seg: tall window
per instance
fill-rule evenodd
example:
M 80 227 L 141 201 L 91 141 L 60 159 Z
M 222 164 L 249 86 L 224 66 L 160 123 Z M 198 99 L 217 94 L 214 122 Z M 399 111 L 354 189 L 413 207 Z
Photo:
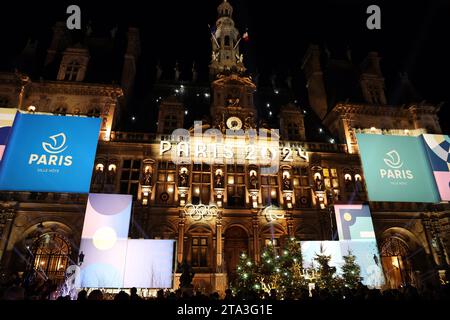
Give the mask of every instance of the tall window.
M 307 208 L 311 207 L 311 189 L 309 181 L 308 172 L 308 167 L 293 167 L 293 183 L 295 198 L 295 206 L 298 208 Z
M 156 195 L 155 202 L 159 205 L 165 205 L 169 206 L 174 204 L 175 182 L 176 168 L 175 164 L 169 161 L 160 161 L 158 164 L 157 180 L 156 185 Z
M 139 181 L 141 166 L 141 160 L 136 160 L 128 159 L 123 161 L 122 169 L 121 173 L 120 182 L 120 194 L 129 194 L 133 195 L 133 199 L 136 199 L 138 193 Z
M 299 128 L 297 124 L 291 122 L 287 124 L 287 128 L 288 138 L 290 140 L 300 140 L 299 132 Z
M 277 206 L 279 205 L 278 196 L 278 179 L 277 175 L 262 175 L 261 178 L 261 186 L 262 202 L 264 206 L 267 206 L 272 205 Z
M 175 129 L 176 129 L 178 125 L 177 116 L 175 115 L 166 115 L 164 119 L 164 129 L 165 133 L 170 133 Z
M 48 277 L 49 279 L 57 282 L 63 280 L 65 271 L 68 266 L 69 258 L 71 249 L 69 245 L 62 236 L 56 233 L 47 233 L 40 236 L 36 241 L 34 245 L 34 252 L 35 256 L 34 261 L 34 269 L 39 273 Z
M 245 207 L 245 171 L 243 165 L 236 165 L 227 165 L 227 207 Z
M 364 184 L 361 175 L 357 173 L 357 174 L 354 175 L 355 183 L 355 190 L 357 193 L 361 193 L 364 192 Z
M 194 267 L 207 267 L 208 265 L 208 238 L 206 237 L 193 237 L 192 240 L 191 261 L 191 265 Z
M 77 78 L 78 72 L 79 72 L 81 67 L 79 63 L 76 61 L 71 61 L 66 67 L 64 79 L 66 81 L 75 81 Z
M 191 200 L 193 204 L 199 204 L 200 202 L 203 204 L 209 205 L 210 201 L 211 177 L 211 170 L 210 165 L 206 164 L 193 164 L 192 189 L 192 196 Z
M 229 36 L 225 36 L 224 41 L 224 46 L 230 46 L 230 37 Z
M 279 238 L 271 237 L 266 237 L 264 240 L 264 247 L 267 248 L 272 248 L 274 252 L 278 254 L 280 251 L 280 240 Z
M 335 168 L 323 168 L 323 172 L 324 182 L 325 188 L 332 191 L 333 196 L 337 201 L 339 198 L 339 193 L 340 195 L 339 188 L 339 183 L 337 171 Z

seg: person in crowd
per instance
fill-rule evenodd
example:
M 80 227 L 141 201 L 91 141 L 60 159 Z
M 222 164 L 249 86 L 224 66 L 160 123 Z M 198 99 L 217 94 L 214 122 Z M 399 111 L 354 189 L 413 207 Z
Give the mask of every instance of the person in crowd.
M 87 291 L 83 289 L 84 290 L 82 290 L 78 292 L 77 301 L 86 301 L 87 299 Z
M 134 287 L 130 289 L 130 300 L 139 301 L 137 300 L 142 300 L 142 299 L 137 293 L 137 289 L 138 288 Z
M 96 301 L 103 300 L 103 294 L 100 290 L 96 289 L 97 290 L 93 290 L 88 296 L 88 300 L 92 300 Z

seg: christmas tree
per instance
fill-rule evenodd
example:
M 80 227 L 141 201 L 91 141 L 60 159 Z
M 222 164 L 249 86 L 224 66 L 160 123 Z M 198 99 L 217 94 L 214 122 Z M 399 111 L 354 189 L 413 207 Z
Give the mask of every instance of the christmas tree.
M 307 287 L 307 284 L 304 278 L 303 271 L 303 260 L 301 250 L 300 241 L 294 238 L 291 238 L 286 241 L 284 248 L 281 252 L 279 263 L 279 268 L 283 271 L 281 272 L 282 278 L 282 286 L 285 291 L 290 291 L 291 293 L 298 292 L 302 289 Z
M 358 264 L 356 264 L 356 256 L 352 254 L 353 253 L 349 250 L 347 255 L 343 256 L 344 261 L 344 265 L 342 267 L 342 275 L 344 283 L 347 287 L 351 288 L 355 288 L 362 279 L 361 275 L 360 274 L 360 268 Z
M 294 238 L 287 239 L 282 248 L 277 248 L 270 242 L 262 251 L 259 264 L 258 266 L 248 259 L 247 255 L 242 255 L 237 267 L 238 278 L 237 276 L 236 286 L 242 288 L 243 286 L 257 290 L 261 289 L 268 292 L 272 289 L 276 289 L 280 297 L 284 297 L 288 291 L 290 295 L 295 293 L 299 293 L 300 289 L 306 288 L 307 284 L 303 276 L 302 255 L 299 241 Z
M 260 263 L 258 271 L 258 279 L 260 283 L 261 288 L 267 292 L 273 289 L 281 290 L 281 275 L 282 271 L 281 266 L 281 260 L 276 248 L 273 245 L 271 241 L 263 250 L 261 254 Z
M 276 248 L 271 241 L 262 251 L 259 264 L 251 260 L 246 253 L 242 253 L 237 268 L 237 276 L 234 285 L 241 290 L 253 290 L 257 291 L 262 290 L 268 292 L 272 289 L 276 289 L 278 297 L 285 298 L 294 298 L 299 295 L 302 289 L 307 289 L 310 281 L 314 282 L 318 288 L 325 289 L 332 291 L 337 289 L 345 285 L 351 288 L 355 288 L 362 279 L 360 275 L 360 268 L 356 263 L 356 257 L 349 250 L 347 255 L 343 257 L 344 263 L 342 270 L 342 277 L 337 276 L 336 271 L 336 267 L 330 266 L 331 256 L 326 254 L 323 245 L 320 246 L 320 252 L 315 255 L 311 269 L 304 270 L 303 265 L 303 258 L 301 250 L 300 241 L 294 238 L 290 238 L 285 241 L 282 248 Z
M 314 259 L 318 264 L 316 285 L 317 284 L 320 288 L 324 289 L 326 288 L 330 290 L 336 289 L 338 285 L 338 280 L 335 275 L 336 273 L 336 268 L 329 265 L 331 259 L 331 255 L 326 255 L 323 249 L 322 244 L 320 247 L 320 254 L 316 252 L 316 256 Z
M 237 277 L 235 282 L 236 288 L 252 288 L 257 282 L 257 268 L 254 262 L 253 263 L 248 256 L 246 252 L 241 253 L 239 261 L 237 265 Z

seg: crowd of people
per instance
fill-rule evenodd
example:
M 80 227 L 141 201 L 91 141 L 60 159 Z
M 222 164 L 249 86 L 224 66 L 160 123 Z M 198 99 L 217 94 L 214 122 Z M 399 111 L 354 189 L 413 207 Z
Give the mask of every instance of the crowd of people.
M 398 289 L 381 290 L 369 288 L 361 284 L 356 288 L 347 288 L 331 291 L 327 289 L 303 290 L 290 293 L 289 291 L 285 292 L 283 298 L 274 288 L 268 292 L 261 290 L 257 291 L 248 289 L 236 290 L 227 289 L 222 297 L 218 292 L 207 294 L 192 289 L 158 290 L 155 297 L 141 297 L 136 288 L 126 289 L 113 294 L 97 289 L 88 291 L 80 290 L 76 297 L 61 294 L 58 286 L 49 281 L 42 282 L 36 281 L 28 285 L 18 280 L 7 282 L 0 287 L 0 300 L 74 300 L 83 301 L 96 300 L 126 300 L 130 301 L 145 300 L 187 300 L 199 302 L 208 301 L 250 301 L 281 300 L 322 301 L 426 301 L 450 300 L 450 285 L 441 286 L 437 289 L 425 288 L 419 292 L 415 287 L 407 285 Z

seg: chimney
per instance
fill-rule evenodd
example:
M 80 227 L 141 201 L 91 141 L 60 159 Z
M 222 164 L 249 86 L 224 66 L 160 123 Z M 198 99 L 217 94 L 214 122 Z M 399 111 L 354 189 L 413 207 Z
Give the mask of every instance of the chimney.
M 124 91 L 125 98 L 127 99 L 131 94 L 135 79 L 136 73 L 136 64 L 141 52 L 140 47 L 140 40 L 139 29 L 130 27 L 127 34 L 127 47 L 126 52 L 124 56 L 124 63 L 123 67 L 122 74 L 121 84 Z
M 56 22 L 53 28 L 53 37 L 50 45 L 47 51 L 47 53 L 45 61 L 45 66 L 46 66 L 51 63 L 54 59 L 61 46 L 61 42 L 64 37 L 65 33 L 66 26 L 64 22 L 60 21 L 59 21 L 57 22 Z
M 323 76 L 320 63 L 320 48 L 316 45 L 310 45 L 307 51 L 303 60 L 302 68 L 304 72 L 307 83 L 307 88 L 308 92 L 309 102 L 312 108 L 322 121 L 324 119 L 327 113 L 328 109 L 327 101 L 327 97 L 324 85 Z

